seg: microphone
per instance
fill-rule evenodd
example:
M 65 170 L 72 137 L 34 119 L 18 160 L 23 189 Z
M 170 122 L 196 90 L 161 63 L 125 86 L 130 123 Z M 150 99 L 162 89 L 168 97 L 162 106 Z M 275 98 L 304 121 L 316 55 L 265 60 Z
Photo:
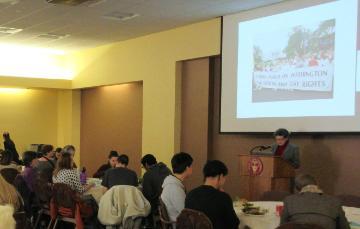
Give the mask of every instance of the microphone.
M 261 155 L 262 151 L 264 151 L 271 148 L 271 146 L 267 145 L 259 145 L 261 146 L 257 146 L 253 147 L 250 151 L 250 154 L 258 154 L 260 153 Z
M 261 146 L 260 149 L 263 150 L 270 149 L 272 147 L 268 145 L 269 146 Z

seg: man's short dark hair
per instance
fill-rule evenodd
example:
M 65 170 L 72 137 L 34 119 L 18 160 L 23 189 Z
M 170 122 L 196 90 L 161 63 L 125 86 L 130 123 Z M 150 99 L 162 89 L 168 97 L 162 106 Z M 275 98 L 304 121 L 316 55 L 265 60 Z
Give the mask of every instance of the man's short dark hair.
M 189 154 L 184 152 L 182 152 L 175 154 L 172 158 L 171 163 L 172 165 L 172 169 L 173 173 L 180 174 L 181 174 L 185 171 L 187 167 L 190 167 L 193 161 L 193 159 Z
M 109 159 L 111 159 L 113 157 L 118 157 L 119 156 L 117 151 L 111 150 L 113 151 L 110 151 L 108 158 Z
M 25 166 L 26 167 L 30 167 L 31 163 L 34 159 L 37 159 L 37 153 L 33 151 L 27 151 L 23 153 L 23 162 Z
M 288 130 L 284 128 L 281 128 L 277 129 L 274 133 L 275 138 L 277 136 L 281 136 L 285 138 L 288 138 L 289 136 L 290 135 Z
M 153 164 L 157 164 L 157 160 L 156 160 L 155 156 L 154 156 L 151 154 L 146 154 L 146 155 L 142 157 L 141 162 L 141 164 L 145 167 L 146 164 L 150 166 L 155 165 Z
M 127 166 L 129 162 L 129 157 L 127 155 L 123 154 L 119 156 L 118 155 L 117 161 L 122 164 Z
M 310 175 L 306 174 L 301 174 L 297 176 L 296 175 L 295 182 L 295 188 L 299 191 L 301 191 L 301 189 L 308 185 L 317 185 L 317 183 L 314 177 Z
M 211 177 L 215 177 L 221 175 L 225 176 L 228 174 L 228 170 L 225 164 L 222 162 L 218 160 L 208 160 L 203 169 L 203 172 L 204 178 Z
M 52 145 L 44 144 L 46 145 L 42 145 L 41 150 L 42 154 L 44 155 L 42 156 L 45 156 L 53 151 L 53 149 L 54 149 Z

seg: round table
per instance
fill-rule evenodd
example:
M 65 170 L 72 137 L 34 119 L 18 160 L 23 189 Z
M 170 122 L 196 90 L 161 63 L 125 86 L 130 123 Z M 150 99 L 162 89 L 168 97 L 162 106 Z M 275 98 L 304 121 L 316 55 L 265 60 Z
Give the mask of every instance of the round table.
M 250 202 L 253 203 L 255 207 L 256 206 L 257 206 L 263 209 L 268 209 L 268 212 L 264 215 L 259 216 L 255 215 L 245 215 L 242 211 L 242 204 L 240 203 L 234 203 L 234 208 L 236 213 L 239 218 L 240 222 L 240 224 L 239 228 L 243 229 L 245 225 L 249 226 L 252 229 L 274 229 L 278 226 L 279 226 L 280 221 L 280 217 L 276 215 L 276 205 L 283 205 L 283 203 L 281 202 L 268 202 L 263 201 L 261 202 Z
M 100 185 L 96 186 L 95 186 L 91 188 L 83 194 L 86 195 L 92 195 L 98 204 L 99 204 L 100 200 L 104 193 L 104 187 Z
M 280 222 L 280 217 L 276 215 L 276 205 L 283 205 L 283 202 L 269 201 L 256 201 L 254 202 L 249 202 L 255 205 L 253 206 L 259 207 L 263 209 L 267 209 L 269 212 L 262 216 L 250 215 L 245 215 L 242 211 L 242 203 L 238 202 L 234 202 L 234 209 L 241 223 L 239 227 L 241 229 L 246 225 L 253 229 L 274 229 L 279 226 Z M 356 208 L 343 206 L 343 209 L 352 229 L 360 229 L 360 208 Z

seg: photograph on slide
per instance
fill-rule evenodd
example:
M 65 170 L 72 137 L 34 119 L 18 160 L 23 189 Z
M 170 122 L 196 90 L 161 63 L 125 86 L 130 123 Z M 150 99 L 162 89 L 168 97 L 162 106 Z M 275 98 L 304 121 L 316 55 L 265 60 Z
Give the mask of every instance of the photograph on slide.
M 336 23 L 336 19 L 331 19 L 294 26 L 290 28 L 265 34 L 255 35 L 253 47 L 253 64 L 254 62 L 253 75 L 252 102 L 266 102 L 292 100 L 330 99 L 333 98 L 334 63 L 334 55 Z

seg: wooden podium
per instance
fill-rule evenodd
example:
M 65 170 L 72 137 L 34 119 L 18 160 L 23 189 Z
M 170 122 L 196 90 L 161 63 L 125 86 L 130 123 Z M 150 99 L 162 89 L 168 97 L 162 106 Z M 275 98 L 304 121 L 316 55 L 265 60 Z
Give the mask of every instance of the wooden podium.
M 289 163 L 278 156 L 274 156 L 270 155 L 266 156 L 262 155 L 258 155 L 240 154 L 239 157 L 239 170 L 242 184 L 247 185 L 248 183 L 248 187 L 245 187 L 245 198 L 252 201 L 259 200 L 262 194 L 267 191 L 284 191 L 291 192 L 291 180 L 295 175 L 295 170 Z

